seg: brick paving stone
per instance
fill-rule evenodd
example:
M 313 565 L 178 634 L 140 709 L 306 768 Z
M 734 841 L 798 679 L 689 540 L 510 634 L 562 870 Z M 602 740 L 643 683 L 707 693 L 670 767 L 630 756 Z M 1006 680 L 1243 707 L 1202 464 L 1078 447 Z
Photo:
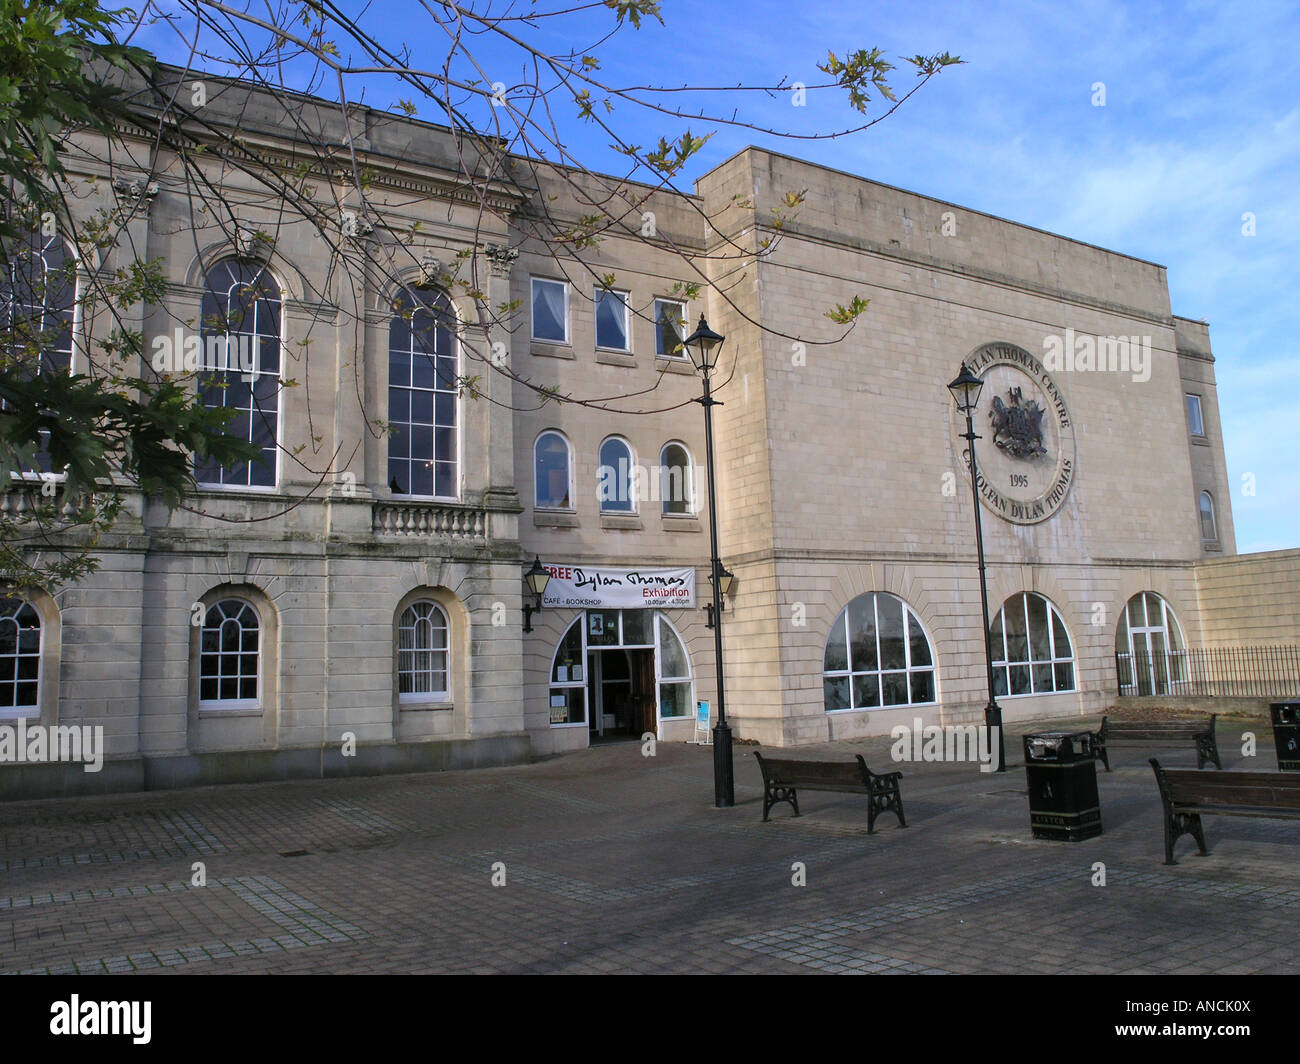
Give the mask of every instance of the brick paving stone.
M 0 940 L 0 971 L 83 973 L 407 972 L 933 974 L 952 972 L 1300 972 L 1300 824 L 1206 818 L 1211 856 L 1197 859 L 1188 840 L 1180 842 L 1178 866 L 1163 866 L 1160 801 L 1145 763 L 1098 775 L 1105 834 L 1078 844 L 1036 841 L 1029 830 L 1023 766 L 995 779 L 969 765 L 901 764 L 908 829 L 883 819 L 869 836 L 860 798 L 809 792 L 797 820 L 782 807 L 762 824 L 760 779 L 750 746 L 736 747 L 737 806 L 723 811 L 712 807 L 712 751 L 663 743 L 651 759 L 634 743 L 611 745 L 519 767 L 366 779 L 292 782 L 0 805 L 0 868 L 6 872 L 0 907 L 11 933 Z M 870 764 L 888 764 L 890 740 L 883 738 L 802 748 L 798 757 L 866 755 Z M 1227 770 L 1269 764 L 1267 747 L 1253 760 L 1226 754 Z M 206 886 L 192 885 L 194 858 L 206 864 Z M 807 886 L 791 885 L 794 861 L 805 863 Z M 1106 864 L 1107 886 L 1092 886 L 1093 864 Z M 492 886 L 493 865 L 505 864 L 506 885 Z

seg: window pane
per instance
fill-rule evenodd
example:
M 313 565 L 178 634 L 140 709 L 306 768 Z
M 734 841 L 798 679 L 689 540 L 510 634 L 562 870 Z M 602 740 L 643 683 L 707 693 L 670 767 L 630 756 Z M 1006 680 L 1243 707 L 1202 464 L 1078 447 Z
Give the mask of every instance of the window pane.
M 1041 661 L 1050 659 L 1050 644 L 1048 632 L 1047 603 L 1041 596 L 1033 594 L 1024 595 L 1028 608 L 1030 661 Z
M 691 472 L 688 455 L 682 446 L 675 444 L 666 445 L 661 453 L 660 472 L 660 495 L 664 513 L 683 514 L 692 512 L 691 485 Z
M 909 624 L 911 659 L 912 667 L 932 665 L 930 649 L 924 633 L 917 619 L 909 613 Z
M 1074 689 L 1073 675 L 1073 665 L 1068 664 L 1057 664 L 1055 667 L 1055 678 L 1056 690 L 1061 691 L 1068 691 Z
M 653 627 L 653 614 L 648 610 L 622 610 L 623 645 L 648 645 L 654 642 Z M 685 674 L 677 672 L 660 671 L 662 676 L 676 676 Z M 665 627 L 665 633 L 663 638 L 667 641 L 672 632 Z
M 669 357 L 686 357 L 682 342 L 685 336 L 685 308 L 683 304 L 671 301 L 655 300 L 655 318 L 656 354 Z
M 564 440 L 555 433 L 548 433 L 540 437 L 536 446 L 536 505 L 540 507 L 565 508 L 570 507 L 569 488 L 569 450 Z
M 660 687 L 660 717 L 680 717 L 687 716 L 690 712 L 689 702 L 690 692 L 690 683 L 679 683 L 675 684 L 663 683 Z
M 602 290 L 595 295 L 596 346 L 623 350 L 631 349 L 628 330 L 626 294 Z
M 881 683 L 884 705 L 906 705 L 909 701 L 909 690 L 907 673 L 881 673 Z
M 619 644 L 618 621 L 618 610 L 589 610 L 587 614 L 587 641 L 589 646 L 615 646 Z
M 1055 642 L 1054 647 L 1056 659 L 1072 657 L 1072 647 L 1069 637 L 1059 613 L 1053 610 L 1052 615 L 1053 630 Z
M 849 677 L 824 677 L 824 693 L 825 707 L 828 711 L 840 709 L 850 708 L 849 697 Z
M 837 618 L 832 627 L 827 641 L 824 656 L 824 671 L 828 672 L 843 671 L 848 669 L 848 659 L 847 646 L 845 638 L 845 626 L 846 612 L 842 612 Z
M 1028 665 L 1013 665 L 1008 668 L 1011 688 L 1010 694 L 1015 695 L 1031 693 L 1030 676 L 1030 670 Z
M 880 705 L 880 687 L 878 674 L 872 673 L 865 675 L 853 677 L 853 702 L 855 708 L 873 708 Z
M 855 672 L 878 669 L 876 632 L 873 595 L 863 595 L 851 602 L 847 610 L 851 667 Z
M 586 687 L 550 688 L 550 724 L 576 723 L 584 723 L 586 719 Z
M 1190 433 L 1195 436 L 1204 436 L 1204 424 L 1200 397 L 1192 394 L 1186 394 L 1186 400 Z
M 567 343 L 567 285 L 562 282 L 532 279 L 532 304 L 533 338 L 560 343 Z
M 1024 662 L 1028 660 L 1028 644 L 1025 620 L 1023 598 L 1017 597 L 1006 605 L 1003 614 L 1007 646 L 1007 660 L 1011 662 Z
M 1053 667 L 1049 664 L 1034 664 L 1032 668 L 1032 680 L 1034 693 L 1050 692 L 1053 690 Z
M 911 694 L 913 703 L 925 703 L 934 701 L 934 676 L 931 670 L 911 673 Z
M 581 678 L 573 676 L 572 670 L 575 665 L 581 666 L 582 644 L 581 618 L 568 629 L 556 653 L 551 679 L 553 683 L 566 682 Z
M 633 466 L 630 448 L 621 440 L 610 438 L 603 443 L 600 450 L 600 464 L 598 486 L 598 498 L 602 510 L 614 512 L 634 512 Z
M 881 669 L 900 669 L 906 666 L 903 621 L 903 604 L 900 600 L 887 596 L 877 595 L 877 607 L 880 630 Z

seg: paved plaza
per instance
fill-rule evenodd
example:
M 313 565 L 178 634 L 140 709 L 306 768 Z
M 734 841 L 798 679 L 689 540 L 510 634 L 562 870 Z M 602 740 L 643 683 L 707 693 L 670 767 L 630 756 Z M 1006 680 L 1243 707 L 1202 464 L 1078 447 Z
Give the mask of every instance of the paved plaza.
M 648 758 L 636 742 L 610 745 L 521 767 L 349 780 L 277 783 L 0 805 L 0 970 L 59 973 L 367 973 L 376 972 L 539 973 L 699 972 L 704 973 L 1239 973 L 1300 971 L 1300 828 L 1294 822 L 1206 818 L 1210 856 L 1198 857 L 1191 839 L 1179 840 L 1178 866 L 1163 866 L 1160 803 L 1144 750 L 1118 747 L 1100 783 L 1104 835 L 1078 844 L 1032 840 L 1018 734 L 1008 734 L 1009 772 L 984 775 L 975 764 L 891 764 L 887 737 L 798 749 L 795 758 L 864 756 L 877 772 L 900 768 L 908 828 L 887 813 L 867 835 L 865 799 L 847 794 L 801 794 L 802 818 L 782 804 L 761 824 L 761 780 L 751 745 L 736 746 L 736 808 L 713 809 L 711 749 L 664 743 Z M 1276 768 L 1268 725 L 1221 719 L 1218 734 L 1226 771 Z M 1167 765 L 1195 766 L 1191 744 L 1161 754 Z M 1260 739 L 1258 757 L 1241 757 L 1240 732 L 1249 727 Z M 195 862 L 203 864 L 207 885 L 194 886 Z

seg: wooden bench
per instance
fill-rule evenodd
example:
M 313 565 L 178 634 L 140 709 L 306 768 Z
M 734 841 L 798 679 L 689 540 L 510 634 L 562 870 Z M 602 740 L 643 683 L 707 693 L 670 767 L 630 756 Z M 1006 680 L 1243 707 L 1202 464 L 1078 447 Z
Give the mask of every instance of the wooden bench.
M 1177 839 L 1186 834 L 1192 835 L 1198 844 L 1200 856 L 1207 853 L 1200 817 L 1207 814 L 1267 818 L 1300 819 L 1300 775 L 1290 773 L 1244 772 L 1206 772 L 1188 769 L 1163 769 L 1156 758 L 1149 761 L 1154 770 L 1164 809 L 1165 864 L 1174 865 L 1173 852 Z
M 763 776 L 765 793 L 764 798 L 763 821 L 768 822 L 770 809 L 778 802 L 790 802 L 796 817 L 801 815 L 796 797 L 799 790 L 814 790 L 864 794 L 869 797 L 868 816 L 868 833 L 873 832 L 875 818 L 886 810 L 895 813 L 902 827 L 906 827 L 899 786 L 901 772 L 877 774 L 870 771 L 863 757 L 858 755 L 855 762 L 821 762 L 765 758 L 755 751 Z
M 1215 733 L 1216 714 L 1212 714 L 1207 720 L 1157 721 L 1128 721 L 1112 722 L 1105 716 L 1095 738 L 1096 755 L 1110 772 L 1107 745 L 1124 744 L 1144 744 L 1149 746 L 1168 747 L 1178 742 L 1190 740 L 1194 742 L 1197 754 L 1197 769 L 1202 768 L 1207 761 L 1212 761 L 1218 769 L 1222 769 Z

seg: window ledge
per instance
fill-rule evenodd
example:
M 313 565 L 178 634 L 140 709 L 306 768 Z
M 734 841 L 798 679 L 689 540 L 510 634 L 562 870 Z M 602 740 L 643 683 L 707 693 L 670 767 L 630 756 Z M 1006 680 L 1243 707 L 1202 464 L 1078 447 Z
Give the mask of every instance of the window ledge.
M 656 355 L 655 361 L 656 369 L 680 374 L 695 375 L 696 371 L 694 366 L 688 358 L 678 358 L 661 355 Z
M 543 341 L 533 340 L 530 345 L 530 354 L 536 357 L 549 357 L 562 359 L 575 360 L 576 355 L 571 345 L 550 343 Z
M 576 512 L 568 511 L 539 509 L 535 508 L 533 512 L 533 522 L 535 526 L 544 527 L 558 527 L 569 528 L 578 527 L 580 522 Z
M 698 515 L 683 515 L 661 514 L 662 527 L 665 531 L 678 532 L 692 532 L 697 533 L 703 530 Z
M 1203 541 L 1202 548 L 1204 552 L 1218 553 L 1222 553 L 1223 548 L 1220 542 L 1216 540 L 1217 541 Z
M 1211 445 L 1207 436 L 1203 435 L 1199 436 L 1195 435 L 1190 435 L 1190 442 L 1194 445 L 1207 447 Z
M 208 705 L 201 705 L 199 709 L 199 719 L 216 718 L 228 718 L 259 717 L 263 716 L 263 709 L 259 707 L 239 707 L 227 709 L 222 709 Z
M 635 367 L 635 355 L 631 352 L 602 348 L 596 348 L 595 357 L 598 363 L 628 367 Z
M 442 701 L 418 702 L 409 702 L 399 701 L 399 708 L 401 712 L 449 712 L 455 709 L 454 703 Z
M 639 515 L 631 514 L 614 514 L 602 513 L 600 519 L 601 528 L 609 530 L 643 530 L 644 525 Z

